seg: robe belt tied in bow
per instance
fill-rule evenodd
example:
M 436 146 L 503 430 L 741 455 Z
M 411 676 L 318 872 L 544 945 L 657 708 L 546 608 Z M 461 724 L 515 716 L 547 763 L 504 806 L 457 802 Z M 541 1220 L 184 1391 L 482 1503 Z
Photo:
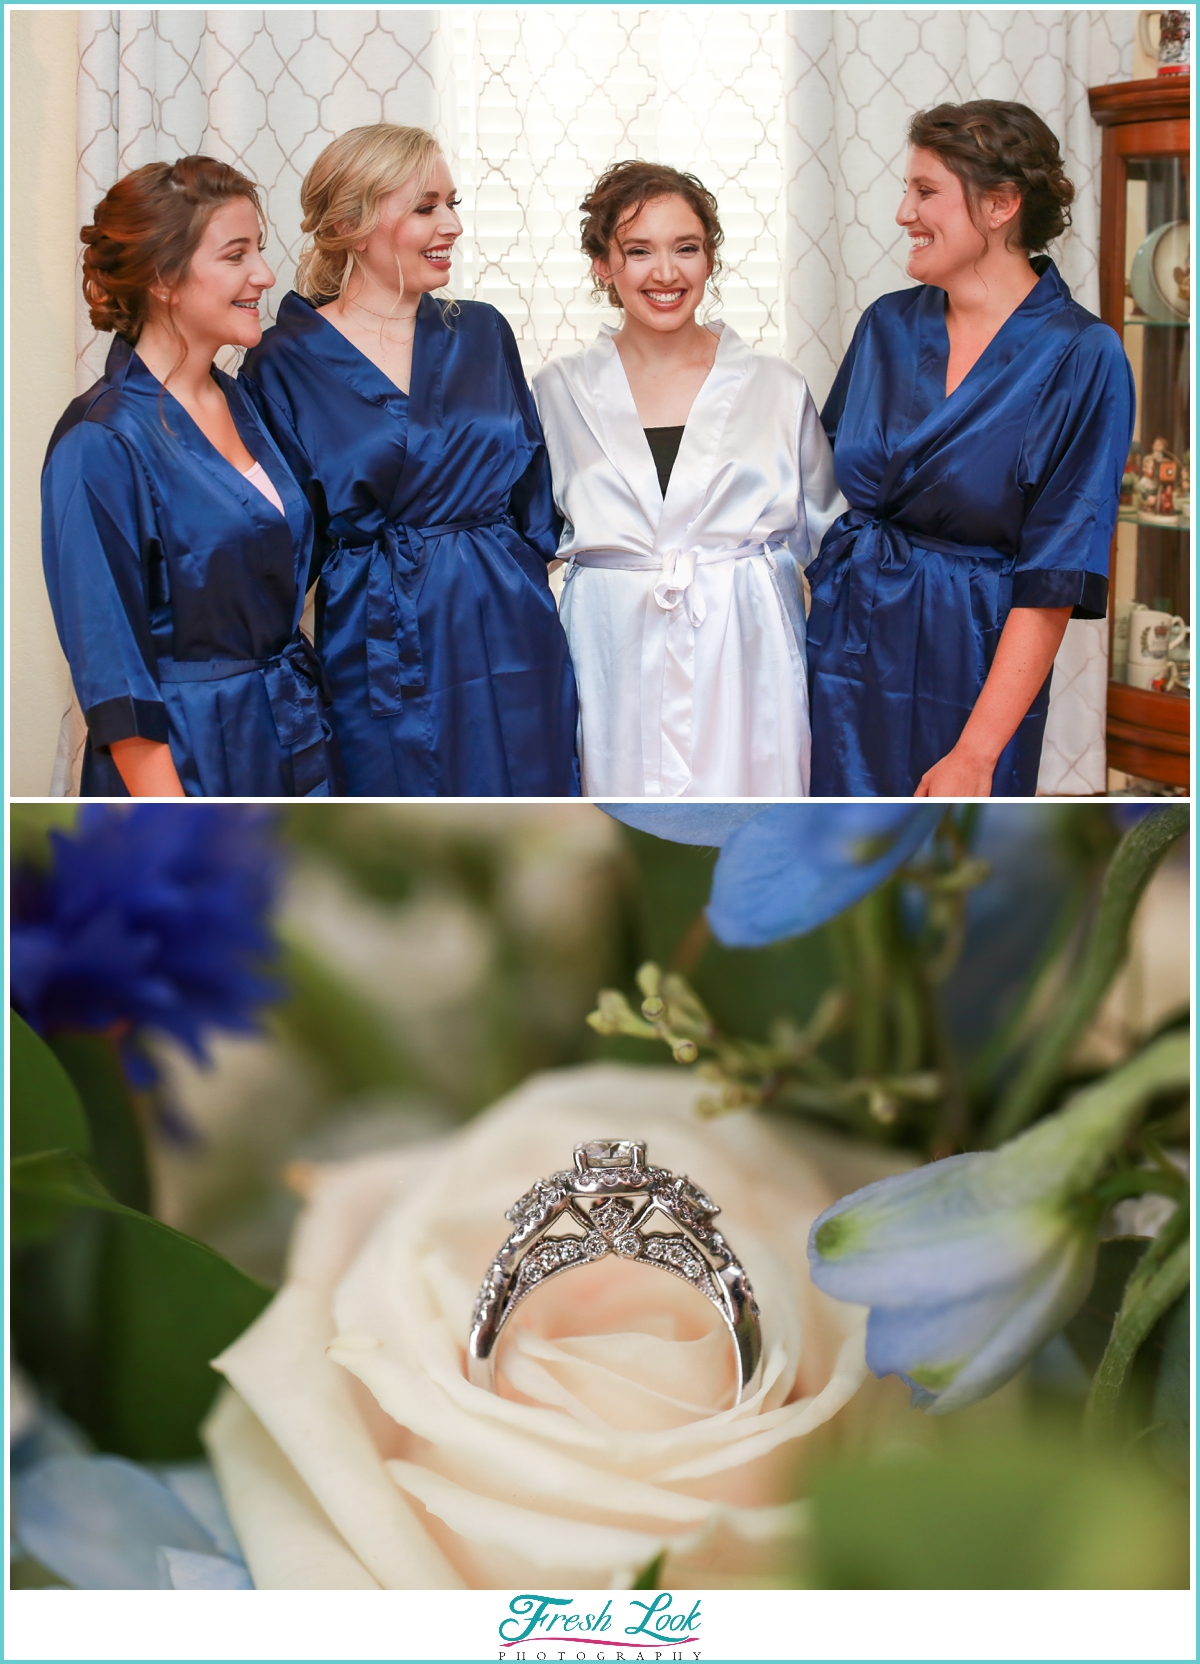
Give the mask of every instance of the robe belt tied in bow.
M 406 691 L 410 698 L 424 691 L 425 677 L 417 614 L 417 582 L 423 563 L 426 544 L 432 539 L 461 532 L 514 524 L 511 515 L 499 514 L 482 519 L 425 526 L 386 521 L 374 538 L 360 542 L 344 538 L 337 540 L 333 551 L 368 555 L 366 657 L 370 709 L 373 716 L 400 715 Z
M 327 779 L 325 745 L 332 731 L 323 709 L 331 703 L 331 694 L 318 654 L 299 630 L 279 654 L 259 659 L 234 660 L 180 661 L 164 657 L 156 662 L 159 683 L 179 684 L 219 681 L 259 671 L 262 675 L 280 745 L 292 751 L 297 795 L 308 795 Z
M 844 582 L 849 584 L 845 652 L 855 654 L 866 653 L 879 571 L 901 571 L 908 565 L 915 547 L 959 557 L 1005 563 L 1006 570 L 1012 571 L 1013 558 L 990 546 L 968 545 L 933 536 L 896 520 L 852 508 L 838 517 L 826 533 L 819 556 L 809 571 L 813 602 L 832 609 Z M 824 644 L 812 627 L 821 628 L 821 620 L 810 618 L 808 639 L 815 647 Z
M 785 545 L 778 541 L 760 540 L 731 548 L 707 548 L 669 549 L 662 556 L 619 549 L 589 549 L 577 551 L 570 559 L 564 581 L 570 578 L 575 567 L 586 566 L 625 570 L 654 571 L 660 573 L 653 590 L 654 601 L 662 611 L 672 613 L 682 606 L 690 624 L 696 629 L 707 616 L 703 598 L 694 582 L 697 567 L 754 557 L 765 558 L 771 567 L 775 567 L 775 551 Z

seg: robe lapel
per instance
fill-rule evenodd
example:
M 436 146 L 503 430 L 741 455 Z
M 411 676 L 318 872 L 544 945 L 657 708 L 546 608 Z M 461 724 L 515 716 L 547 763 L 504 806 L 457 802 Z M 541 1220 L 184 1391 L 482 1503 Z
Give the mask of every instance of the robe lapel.
M 129 369 L 128 384 L 133 386 L 133 378 L 140 371 L 139 391 L 159 404 L 174 437 L 202 468 L 205 475 L 235 499 L 256 523 L 273 531 L 279 527 L 280 517 L 274 506 L 220 453 L 170 391 L 162 389 L 150 371 L 139 361 Z M 293 477 L 278 457 L 273 445 L 258 424 L 249 422 L 240 406 L 241 396 L 234 384 L 221 386 L 234 424 L 253 459 L 262 464 L 281 496 L 285 510 L 284 519 L 294 542 L 302 539 L 306 509 Z
M 283 505 L 286 521 L 293 542 L 296 596 L 292 630 L 298 629 L 304 609 L 309 567 L 312 553 L 312 518 L 304 495 L 269 434 L 254 418 L 252 409 L 235 383 L 227 395 L 230 409 L 244 444 L 272 481 Z M 265 503 L 253 501 L 263 496 L 255 487 L 244 481 L 252 512 L 259 513 Z M 265 504 L 274 525 L 279 518 L 272 504 Z
M 443 320 L 441 303 L 427 293 L 422 295 L 416 314 L 408 405 L 407 447 L 404 462 L 398 471 L 394 490 L 385 515 L 390 520 L 404 519 L 403 509 L 411 501 L 415 486 L 414 476 L 429 456 L 441 462 L 450 451 L 450 439 L 443 426 L 444 386 L 447 360 L 455 345 L 452 334 L 455 319 Z
M 903 477 L 953 430 L 969 419 L 976 401 L 988 398 L 995 380 L 1036 341 L 1038 354 L 1045 352 L 1045 331 L 1055 329 L 1056 319 L 1066 319 L 1065 301 L 1070 295 L 1052 262 L 1047 261 L 1033 290 L 1003 325 L 949 398 L 944 393 L 949 344 L 945 323 L 943 291 L 931 286 L 922 298 L 919 321 L 918 368 L 912 408 L 915 423 L 907 437 L 894 446 L 880 482 L 878 508 L 884 510 Z
M 746 377 L 752 361 L 751 351 L 731 327 L 723 323 L 716 326 L 720 333 L 715 361 L 691 408 L 665 498 L 655 540 L 655 552 L 661 555 L 683 544 L 704 503 L 716 466 L 717 454 L 734 400 Z
M 664 505 L 655 466 L 614 340 L 615 329 L 604 324 L 596 341 L 583 353 L 583 369 L 593 414 L 577 399 L 582 416 L 595 433 L 616 470 L 631 489 L 653 535 L 658 528 Z

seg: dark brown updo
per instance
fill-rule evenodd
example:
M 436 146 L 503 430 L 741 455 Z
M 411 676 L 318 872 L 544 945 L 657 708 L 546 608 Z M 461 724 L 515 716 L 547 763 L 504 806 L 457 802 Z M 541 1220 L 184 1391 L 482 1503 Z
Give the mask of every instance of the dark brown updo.
M 718 217 L 716 199 L 694 175 L 663 165 L 634 160 L 613 163 L 602 175 L 580 205 L 584 218 L 581 223 L 582 250 L 591 258 L 606 262 L 619 227 L 636 216 L 648 201 L 676 195 L 684 200 L 702 224 L 705 251 L 712 263 L 712 288 L 719 295 L 715 280 L 723 268 L 717 252 L 725 238 Z M 612 306 L 623 307 L 613 284 L 603 282 L 593 269 L 592 277 L 594 292 L 606 293 Z
M 80 228 L 84 246 L 82 287 L 94 328 L 114 332 L 135 345 L 150 314 L 150 289 L 157 283 L 172 287 L 184 278 L 214 210 L 241 197 L 249 200 L 266 228 L 255 183 L 227 164 L 205 156 L 190 156 L 172 163 L 150 163 L 134 171 L 112 186 L 95 209 L 93 223 Z
M 1040 252 L 1071 224 L 1070 206 L 1076 193 L 1072 182 L 1065 176 L 1058 140 L 1043 120 L 1024 104 L 994 100 L 976 100 L 961 105 L 943 104 L 913 116 L 907 135 L 910 144 L 933 153 L 961 182 L 972 216 L 982 196 L 1007 183 L 1015 186 L 1022 200 L 1011 241 L 1030 253 Z

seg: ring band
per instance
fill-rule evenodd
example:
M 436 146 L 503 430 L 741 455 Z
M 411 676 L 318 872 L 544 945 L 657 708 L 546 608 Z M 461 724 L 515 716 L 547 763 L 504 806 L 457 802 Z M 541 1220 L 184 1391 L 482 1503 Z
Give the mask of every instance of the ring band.
M 646 1164 L 646 1143 L 633 1140 L 597 1140 L 574 1147 L 575 1172 L 563 1170 L 537 1182 L 505 1213 L 514 1227 L 485 1274 L 476 1302 L 468 1348 L 468 1377 L 472 1384 L 494 1391 L 496 1345 L 509 1316 L 527 1295 L 551 1277 L 614 1253 L 629 1261 L 653 1266 L 685 1280 L 717 1308 L 733 1340 L 738 1372 L 736 1405 L 757 1379 L 762 1353 L 760 1316 L 746 1272 L 710 1220 L 721 1210 L 687 1178 Z

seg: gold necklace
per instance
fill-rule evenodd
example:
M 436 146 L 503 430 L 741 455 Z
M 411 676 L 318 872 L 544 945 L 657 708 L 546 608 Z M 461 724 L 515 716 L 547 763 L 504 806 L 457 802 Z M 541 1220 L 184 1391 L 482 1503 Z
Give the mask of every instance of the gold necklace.
M 357 301 L 349 300 L 347 304 L 371 316 L 379 319 L 383 322 L 395 322 L 404 320 L 397 320 L 393 314 L 381 314 L 371 309 L 367 308 Z M 412 320 L 413 326 L 412 332 L 399 343 L 392 337 L 393 344 L 402 344 L 406 341 L 412 339 L 415 334 L 415 313 Z

